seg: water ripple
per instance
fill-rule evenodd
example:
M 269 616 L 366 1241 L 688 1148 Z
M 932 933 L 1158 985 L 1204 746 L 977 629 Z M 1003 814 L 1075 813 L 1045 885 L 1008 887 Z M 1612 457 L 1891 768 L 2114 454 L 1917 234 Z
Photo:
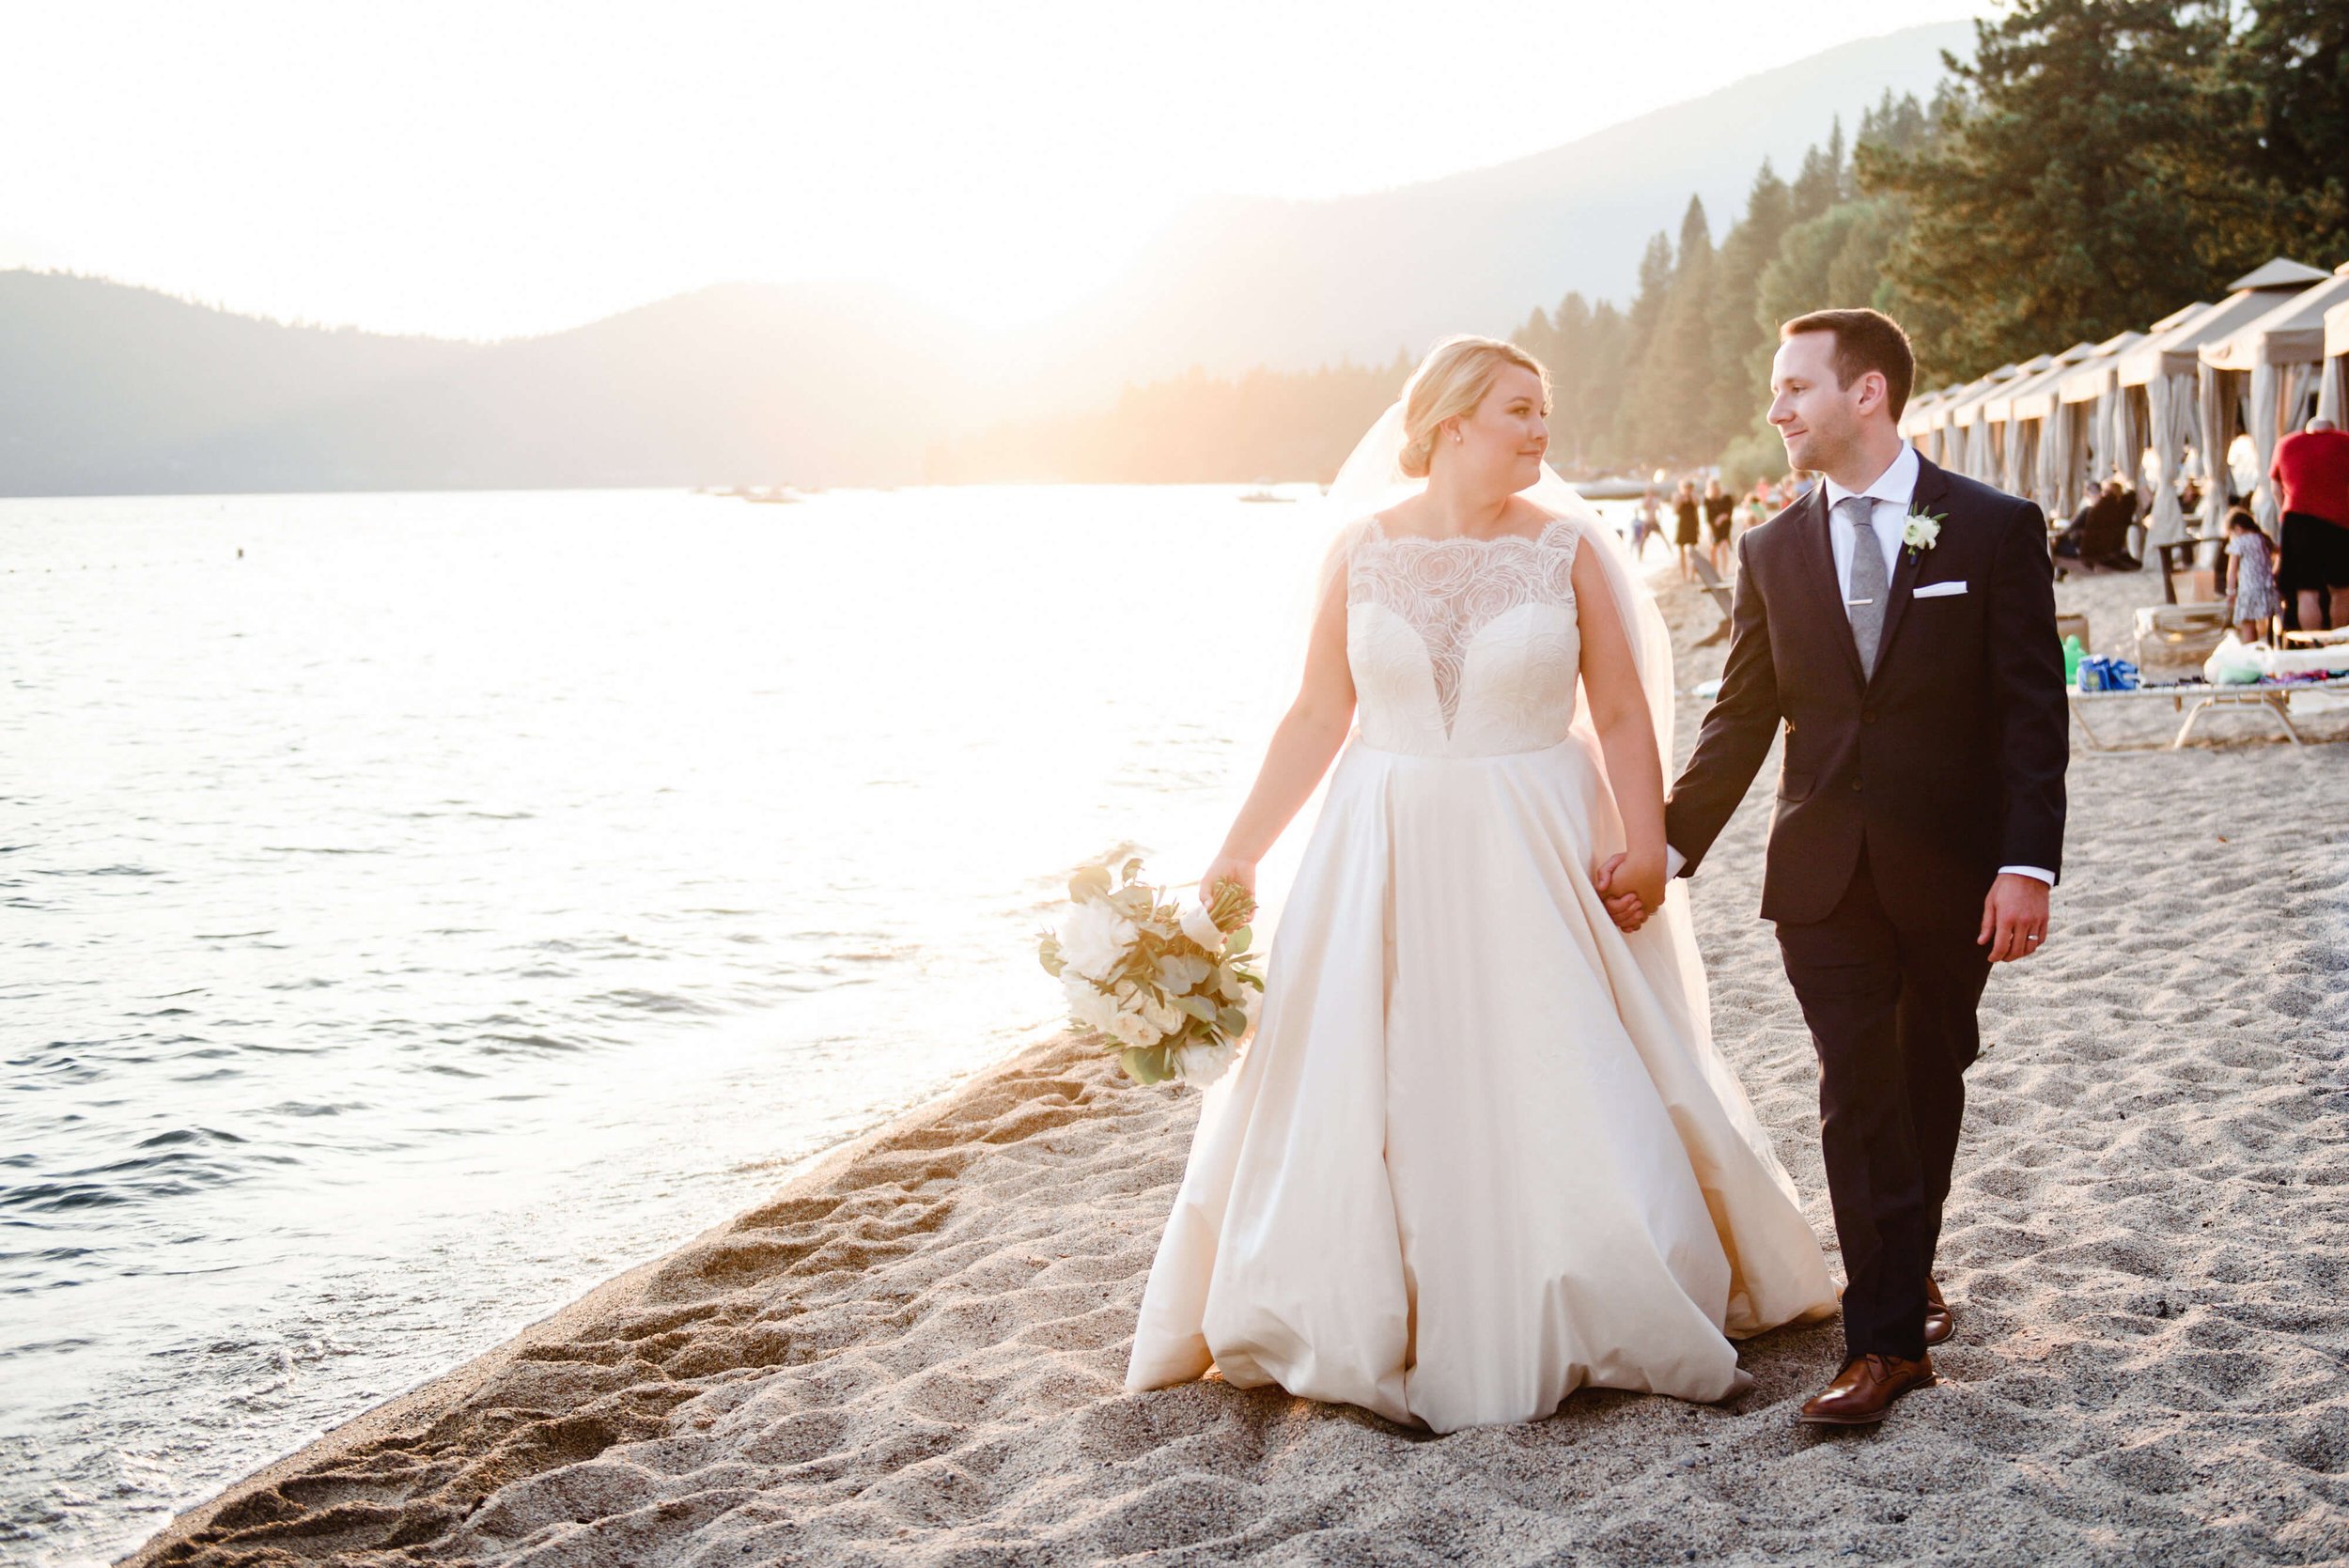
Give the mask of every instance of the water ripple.
M 1166 841 L 1133 850 L 1196 864 L 1237 801 L 1217 797 L 1254 676 L 1236 665 L 1139 690 L 1116 660 L 1067 660 L 1063 610 L 1117 581 L 1134 616 L 1194 625 L 1208 643 L 1244 639 L 1319 551 L 1215 489 L 995 488 L 823 497 L 840 526 L 786 533 L 750 508 L 665 493 L 0 501 L 0 554 L 25 567 L 9 582 L 10 701 L 0 708 L 9 820 L 42 822 L 43 839 L 0 845 L 18 971 L 0 990 L 10 1029 L 0 1161 L 0 1557 L 65 1563 L 118 1556 L 167 1511 L 461 1358 L 758 1198 L 794 1162 L 1052 1025 L 1051 996 L 1032 962 L 1041 868 L 1077 863 L 1146 828 Z

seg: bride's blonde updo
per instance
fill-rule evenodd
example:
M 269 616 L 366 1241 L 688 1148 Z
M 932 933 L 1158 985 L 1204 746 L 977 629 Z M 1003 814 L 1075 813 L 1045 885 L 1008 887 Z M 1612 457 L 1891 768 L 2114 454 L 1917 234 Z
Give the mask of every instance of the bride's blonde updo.
M 1513 343 L 1472 334 L 1457 334 L 1436 345 L 1412 374 L 1405 388 L 1405 440 L 1399 455 L 1401 472 L 1409 478 L 1428 476 L 1439 425 L 1446 418 L 1470 413 L 1479 405 L 1504 365 L 1514 365 L 1533 372 L 1541 380 L 1543 414 L 1548 417 L 1551 409 L 1551 382 L 1547 369 L 1539 361 Z

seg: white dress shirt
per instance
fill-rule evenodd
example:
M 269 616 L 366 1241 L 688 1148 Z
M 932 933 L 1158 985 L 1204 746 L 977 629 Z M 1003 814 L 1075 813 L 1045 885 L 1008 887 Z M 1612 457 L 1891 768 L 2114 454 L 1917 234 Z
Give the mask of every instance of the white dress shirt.
M 1837 504 L 1857 493 L 1872 500 L 1871 520 L 1876 547 L 1883 552 L 1886 582 L 1892 582 L 1904 524 L 1911 505 L 1921 468 L 1918 450 L 1904 441 L 1889 467 L 1863 489 L 1855 492 L 1828 477 L 1823 480 L 1829 515 L 1830 543 L 1841 598 L 1849 601 L 1857 533 L 1849 520 L 1839 509 Z M 2011 865 L 1999 867 L 2000 873 L 2021 874 L 2051 885 L 2057 880 L 2051 872 L 2035 866 Z M 1667 845 L 1667 877 L 1676 877 L 1685 863 L 1685 856 Z
M 1854 493 L 1830 478 L 1825 479 L 1830 523 L 1830 541 L 1841 596 L 1848 604 L 1857 534 L 1848 518 L 1840 511 L 1840 503 L 1857 493 L 1872 500 L 1871 520 L 1877 546 L 1883 554 L 1887 584 L 1891 582 L 1896 567 L 1902 531 L 1913 497 L 1921 462 L 1916 449 L 1905 442 L 1889 468 L 1863 490 Z

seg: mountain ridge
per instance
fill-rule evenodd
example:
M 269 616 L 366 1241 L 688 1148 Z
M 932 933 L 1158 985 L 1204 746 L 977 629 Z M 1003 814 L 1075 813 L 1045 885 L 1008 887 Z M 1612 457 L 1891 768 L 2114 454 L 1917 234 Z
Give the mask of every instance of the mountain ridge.
M 990 424 L 1100 408 L 1126 387 L 1177 374 L 1384 364 L 1456 330 L 1502 334 L 1569 290 L 1622 298 L 1651 233 L 1674 227 L 1693 190 L 1723 228 L 1764 156 L 1792 160 L 1885 90 L 1927 93 L 1966 24 L 1950 23 L 1850 42 L 1548 149 L 1433 179 L 1309 202 L 1226 195 L 1191 203 L 1107 289 L 1036 329 L 990 335 L 883 284 L 718 282 L 561 331 L 485 343 L 270 321 L 141 287 L 62 272 L 0 271 L 0 495 L 754 484 L 863 485 L 921 482 L 927 452 Z

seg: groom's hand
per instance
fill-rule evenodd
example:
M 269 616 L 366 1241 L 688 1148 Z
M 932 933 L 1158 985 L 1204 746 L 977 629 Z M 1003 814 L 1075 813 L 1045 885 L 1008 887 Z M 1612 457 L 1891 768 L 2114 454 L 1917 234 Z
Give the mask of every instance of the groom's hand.
M 1997 877 L 1985 899 L 1978 945 L 1989 945 L 1988 960 L 1993 964 L 2028 957 L 2039 952 L 2046 942 L 2049 915 L 2049 887 L 2035 877 L 2004 872 Z

